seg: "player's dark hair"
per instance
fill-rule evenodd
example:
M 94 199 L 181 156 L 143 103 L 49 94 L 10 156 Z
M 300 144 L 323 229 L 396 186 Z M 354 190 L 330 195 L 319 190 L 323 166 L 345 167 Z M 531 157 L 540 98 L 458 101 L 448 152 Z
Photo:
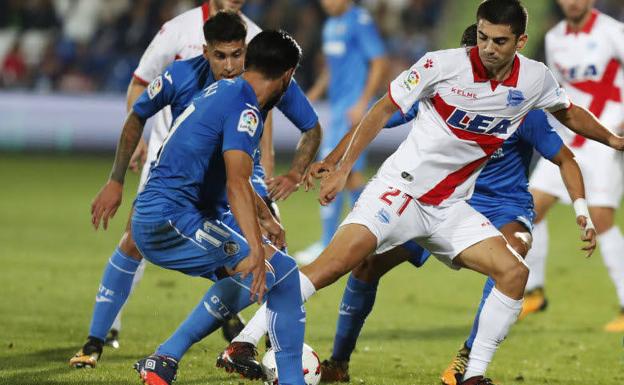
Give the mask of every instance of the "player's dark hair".
M 465 47 L 466 46 L 476 46 L 477 44 L 477 27 L 476 23 L 469 26 L 465 29 L 461 38 L 460 45 Z
M 254 70 L 259 72 L 268 78 L 275 79 L 281 76 L 290 69 L 296 68 L 299 64 L 302 55 L 302 51 L 298 43 L 287 33 L 281 30 L 265 30 L 252 39 L 248 45 L 245 61 L 245 66 L 246 70 Z
M 526 9 L 519 0 L 484 0 L 479 6 L 477 12 L 477 23 L 481 18 L 493 24 L 497 24 L 510 25 L 512 31 L 517 37 L 526 33 L 526 29 L 528 18 L 528 14 Z
M 212 16 L 204 23 L 203 30 L 205 39 L 207 43 L 212 44 L 223 42 L 244 41 L 247 33 L 247 28 L 245 23 L 238 13 L 222 11 Z

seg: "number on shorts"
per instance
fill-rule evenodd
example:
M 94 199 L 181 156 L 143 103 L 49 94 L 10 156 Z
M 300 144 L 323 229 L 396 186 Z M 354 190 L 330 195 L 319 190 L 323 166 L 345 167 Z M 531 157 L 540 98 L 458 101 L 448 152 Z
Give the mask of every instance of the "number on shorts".
M 392 206 L 394 197 L 401 195 L 401 191 L 398 189 L 392 189 L 380 195 L 380 200 L 390 206 Z M 397 212 L 399 216 L 403 213 L 413 199 L 409 194 L 403 193 L 402 197 L 403 201 Z
M 216 247 L 222 246 L 222 241 L 221 241 L 210 234 L 211 232 L 223 238 L 229 237 L 230 233 L 209 221 L 205 221 L 203 229 L 198 229 L 195 234 L 195 237 L 198 242 L 205 241 L 211 244 Z

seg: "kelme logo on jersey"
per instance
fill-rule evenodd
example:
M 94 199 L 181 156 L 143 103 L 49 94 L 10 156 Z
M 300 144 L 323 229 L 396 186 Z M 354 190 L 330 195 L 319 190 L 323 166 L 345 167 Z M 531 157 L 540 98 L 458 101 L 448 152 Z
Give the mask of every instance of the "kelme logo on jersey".
M 507 100 L 507 107 L 516 107 L 522 104 L 525 100 L 523 93 L 519 90 L 510 89 L 508 93 Z
M 498 134 L 506 134 L 512 122 L 508 119 L 503 119 L 472 113 L 468 113 L 459 109 L 455 109 L 446 122 L 450 126 L 456 128 L 477 133 Z
M 149 98 L 152 99 L 162 90 L 163 83 L 162 78 L 162 76 L 159 76 L 153 80 L 149 85 L 147 90 Z
M 255 110 L 249 109 L 245 109 L 241 114 L 238 125 L 237 130 L 241 132 L 245 132 L 249 134 L 249 135 L 253 137 L 257 129 L 259 123 L 259 119 L 258 115 Z
M 403 86 L 407 91 L 411 91 L 419 84 L 420 80 L 420 74 L 416 69 L 412 69 L 408 75 L 406 77 L 403 82 Z

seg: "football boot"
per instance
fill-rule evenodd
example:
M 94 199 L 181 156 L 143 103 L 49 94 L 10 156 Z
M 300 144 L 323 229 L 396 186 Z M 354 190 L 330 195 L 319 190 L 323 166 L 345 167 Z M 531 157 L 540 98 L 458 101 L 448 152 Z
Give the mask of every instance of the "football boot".
M 103 341 L 92 337 L 89 337 L 87 341 L 79 351 L 70 359 L 69 364 L 71 367 L 78 368 L 96 368 L 97 362 L 101 356 L 103 351 Z
M 253 344 L 245 342 L 232 342 L 217 358 L 216 365 L 218 368 L 222 368 L 231 373 L 236 372 L 246 379 L 255 380 L 264 378 L 264 371 L 262 366 L 257 360 L 257 352 L 256 348 Z

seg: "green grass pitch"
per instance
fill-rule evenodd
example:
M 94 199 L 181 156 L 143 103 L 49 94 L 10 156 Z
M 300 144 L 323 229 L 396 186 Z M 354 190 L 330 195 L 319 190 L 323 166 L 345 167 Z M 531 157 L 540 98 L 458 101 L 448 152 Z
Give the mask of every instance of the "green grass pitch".
M 3 154 L 0 161 L 0 384 L 139 384 L 139 379 L 132 369 L 134 361 L 152 352 L 179 324 L 202 296 L 211 283 L 149 265 L 143 280 L 125 307 L 120 350 L 106 349 L 97 370 L 73 370 L 68 367 L 68 360 L 83 343 L 87 334 L 95 294 L 102 270 L 120 236 L 136 187 L 137 177 L 129 177 L 122 206 L 108 231 L 94 232 L 90 225 L 89 203 L 109 173 L 110 158 Z M 578 231 L 570 208 L 558 205 L 550 215 L 551 241 L 547 293 L 551 302 L 548 311 L 529 318 L 516 325 L 500 348 L 488 373 L 498 383 L 506 385 L 579 384 L 620 384 L 624 382 L 622 335 L 602 333 L 602 326 L 614 316 L 618 308 L 614 290 L 598 253 L 587 260 L 579 250 Z M 468 333 L 484 279 L 475 273 L 467 271 L 454 272 L 433 260 L 418 271 L 409 265 L 402 265 L 382 280 L 376 306 L 364 329 L 351 365 L 352 384 L 437 384 L 439 375 Z M 345 279 L 313 296 L 307 307 L 308 319 L 305 340 L 325 359 L 330 353 L 339 303 Z M 192 348 L 181 363 L 177 384 L 249 384 L 214 367 L 215 357 L 226 345 L 219 333 L 209 337 Z M 314 194 L 300 192 L 280 204 L 291 250 L 299 250 L 318 238 L 319 232 L 318 208 Z M 618 223 L 624 226 L 624 216 L 620 210 Z M 244 313 L 248 319 L 254 307 Z

